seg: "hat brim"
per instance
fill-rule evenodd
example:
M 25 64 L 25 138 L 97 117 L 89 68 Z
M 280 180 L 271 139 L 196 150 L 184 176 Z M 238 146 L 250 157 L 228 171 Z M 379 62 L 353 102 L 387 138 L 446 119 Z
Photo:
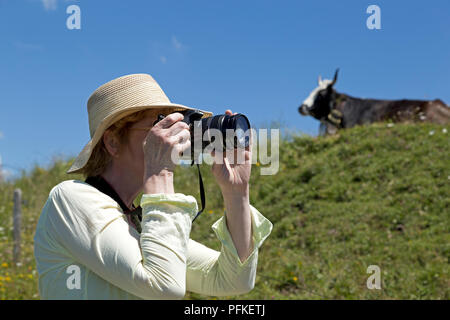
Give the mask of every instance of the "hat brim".
M 78 173 L 83 169 L 89 160 L 91 156 L 93 150 L 108 127 L 119 120 L 133 113 L 144 110 L 156 109 L 165 108 L 173 108 L 173 111 L 192 110 L 198 110 L 204 113 L 202 118 L 211 117 L 213 113 L 185 106 L 180 104 L 168 103 L 166 104 L 151 105 L 141 106 L 136 106 L 130 107 L 120 112 L 115 113 L 110 116 L 106 118 L 101 122 L 96 130 L 94 135 L 88 143 L 84 146 L 82 150 L 76 158 L 67 172 L 67 174 Z

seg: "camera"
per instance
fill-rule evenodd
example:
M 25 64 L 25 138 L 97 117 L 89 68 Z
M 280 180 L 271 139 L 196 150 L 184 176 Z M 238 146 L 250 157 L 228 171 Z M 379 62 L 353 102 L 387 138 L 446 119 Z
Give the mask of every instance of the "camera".
M 216 146 L 222 146 L 223 150 L 237 148 L 245 148 L 249 147 L 250 141 L 249 131 L 251 127 L 248 119 L 245 115 L 241 114 L 230 115 L 224 114 L 217 115 L 205 118 L 202 118 L 204 114 L 201 110 L 189 110 L 175 111 L 184 115 L 184 119 L 182 121 L 189 125 L 191 137 L 191 153 L 192 159 L 194 159 L 194 155 L 204 151 L 207 146 L 212 143 L 217 143 Z M 154 124 L 165 118 L 165 115 L 159 115 Z

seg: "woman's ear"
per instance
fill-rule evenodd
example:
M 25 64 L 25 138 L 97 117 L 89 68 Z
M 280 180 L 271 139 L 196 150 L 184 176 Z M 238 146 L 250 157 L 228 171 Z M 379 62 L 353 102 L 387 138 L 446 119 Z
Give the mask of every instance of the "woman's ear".
M 113 158 L 117 158 L 119 156 L 119 152 L 120 144 L 117 138 L 114 134 L 114 133 L 109 130 L 106 130 L 102 138 L 106 149 Z

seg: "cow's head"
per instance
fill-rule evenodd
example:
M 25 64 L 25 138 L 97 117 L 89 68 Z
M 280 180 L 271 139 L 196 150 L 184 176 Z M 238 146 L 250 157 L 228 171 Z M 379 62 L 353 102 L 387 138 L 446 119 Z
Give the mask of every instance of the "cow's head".
M 320 75 L 318 81 L 318 87 L 313 90 L 308 97 L 300 106 L 298 109 L 299 113 L 303 115 L 310 115 L 319 120 L 326 118 L 331 111 L 331 107 L 334 97 L 334 91 L 333 87 L 337 80 L 338 73 L 339 69 L 337 69 L 334 76 L 333 80 L 326 79 L 322 80 Z

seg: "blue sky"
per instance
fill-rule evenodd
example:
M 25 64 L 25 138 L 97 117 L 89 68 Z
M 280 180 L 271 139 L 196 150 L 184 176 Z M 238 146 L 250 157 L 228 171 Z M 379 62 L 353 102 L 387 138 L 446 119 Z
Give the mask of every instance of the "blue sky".
M 335 89 L 353 96 L 392 99 L 408 98 L 421 99 L 439 98 L 450 104 L 450 4 L 449 0 L 419 1 L 367 1 L 357 0 L 335 1 L 241 1 L 187 1 L 13 0 L 0 0 L 0 153 L 5 169 L 14 174 L 19 169 L 29 169 L 35 164 L 48 165 L 54 156 L 75 156 L 90 139 L 86 103 L 89 96 L 100 85 L 119 76 L 132 73 L 149 73 L 155 78 L 172 101 L 222 114 L 226 108 L 246 114 L 255 126 L 264 126 L 275 120 L 292 129 L 315 135 L 318 131 L 318 121 L 298 115 L 297 107 L 316 86 L 318 74 L 330 79 L 338 66 L 342 70 Z M 73 3 L 81 8 L 81 30 L 68 30 L 66 8 Z M 381 30 L 368 30 L 366 8 L 373 3 L 381 8 Z

